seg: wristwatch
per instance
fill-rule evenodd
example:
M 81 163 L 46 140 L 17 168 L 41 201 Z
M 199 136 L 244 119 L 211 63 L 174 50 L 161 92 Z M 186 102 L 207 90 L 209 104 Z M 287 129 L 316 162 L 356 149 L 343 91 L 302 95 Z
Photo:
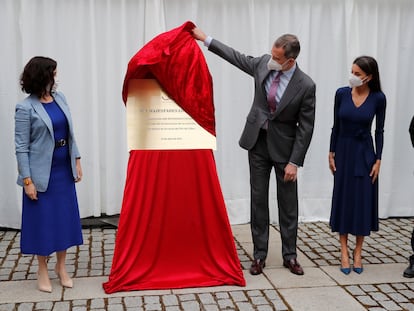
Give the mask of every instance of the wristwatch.
M 26 184 L 26 186 L 31 184 L 32 182 L 30 177 L 25 178 L 23 180 L 25 186 Z

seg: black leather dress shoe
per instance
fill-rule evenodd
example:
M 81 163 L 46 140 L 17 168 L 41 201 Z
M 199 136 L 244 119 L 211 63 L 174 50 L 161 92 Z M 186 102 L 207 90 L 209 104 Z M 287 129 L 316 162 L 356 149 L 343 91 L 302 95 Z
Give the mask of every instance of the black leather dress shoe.
M 252 262 L 249 272 L 250 270 L 250 274 L 254 275 L 258 275 L 262 273 L 265 266 L 265 260 L 259 259 L 257 259 Z
M 414 276 L 414 255 L 411 255 L 409 259 L 409 265 L 405 270 L 403 273 L 403 276 L 407 278 L 413 278 Z
M 411 265 L 410 265 L 404 270 L 403 275 L 404 277 L 409 278 L 413 278 L 414 276 L 414 267 Z
M 298 275 L 303 275 L 304 273 L 304 272 L 302 268 L 298 262 L 296 258 L 293 258 L 289 260 L 284 260 L 283 265 L 285 267 L 289 269 L 291 273 Z

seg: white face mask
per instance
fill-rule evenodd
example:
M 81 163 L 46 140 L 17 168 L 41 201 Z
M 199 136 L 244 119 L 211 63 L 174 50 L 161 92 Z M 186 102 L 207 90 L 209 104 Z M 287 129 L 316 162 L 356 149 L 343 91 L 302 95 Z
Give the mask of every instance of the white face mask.
M 59 81 L 60 83 L 59 79 L 55 77 L 54 81 L 55 79 L 55 81 L 52 87 L 52 93 L 55 93 L 59 85 Z
M 270 58 L 267 64 L 268 71 L 269 70 L 281 71 L 283 67 L 289 60 L 288 59 L 285 63 L 281 64 L 277 62 L 272 58 Z
M 364 80 L 351 73 L 349 77 L 349 84 L 351 88 L 356 87 L 358 87 L 364 84 L 366 82 Z

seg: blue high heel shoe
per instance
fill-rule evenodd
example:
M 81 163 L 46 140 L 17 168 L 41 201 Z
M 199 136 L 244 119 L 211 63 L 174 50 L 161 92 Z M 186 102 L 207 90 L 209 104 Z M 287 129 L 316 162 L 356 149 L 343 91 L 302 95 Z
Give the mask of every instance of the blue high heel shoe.
M 353 267 L 353 271 L 357 273 L 357 274 L 361 274 L 363 271 L 363 267 Z
M 361 264 L 361 267 L 357 267 L 353 266 L 353 271 L 357 273 L 357 274 L 361 274 L 363 272 L 363 268 Z M 355 263 L 355 249 L 353 252 L 353 260 Z
M 351 269 L 350 267 L 344 268 L 345 267 L 340 267 L 340 271 L 344 274 L 346 275 L 350 274 L 351 270 Z

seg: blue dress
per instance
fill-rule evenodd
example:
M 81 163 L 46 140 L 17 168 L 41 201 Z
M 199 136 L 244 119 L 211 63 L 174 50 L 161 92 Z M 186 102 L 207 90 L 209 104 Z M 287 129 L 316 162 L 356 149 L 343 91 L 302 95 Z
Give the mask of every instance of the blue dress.
M 371 92 L 361 106 L 356 107 L 352 99 L 351 88 L 345 87 L 337 90 L 335 97 L 334 118 L 334 124 L 332 130 L 330 144 L 330 151 L 335 153 L 336 172 L 334 174 L 334 182 L 330 220 L 331 231 L 341 234 L 350 234 L 358 236 L 369 236 L 371 231 L 378 231 L 378 179 L 372 185 L 372 179 L 369 175 L 373 165 L 377 159 L 381 159 L 383 144 L 383 138 L 386 103 L 385 95 L 381 92 Z M 371 132 L 372 123 L 375 117 L 376 122 L 375 133 L 375 149 Z
M 37 193 L 38 200 L 30 200 L 23 191 L 23 202 L 21 236 L 21 252 L 24 254 L 31 254 L 47 256 L 54 252 L 65 250 L 72 246 L 83 244 L 83 240 L 77 198 L 74 179 L 72 173 L 68 145 L 61 147 L 55 147 L 53 155 L 51 173 L 47 191 Z M 43 105 L 52 121 L 55 141 L 68 138 L 68 124 L 65 116 L 63 112 L 55 101 Z

